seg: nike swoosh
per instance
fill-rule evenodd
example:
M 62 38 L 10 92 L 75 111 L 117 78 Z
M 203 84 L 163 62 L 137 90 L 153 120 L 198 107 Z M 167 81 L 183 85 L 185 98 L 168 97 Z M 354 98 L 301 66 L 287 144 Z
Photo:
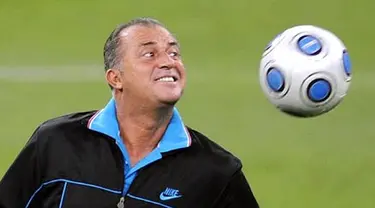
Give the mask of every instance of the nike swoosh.
M 173 199 L 178 198 L 179 198 L 183 195 L 169 196 L 167 196 L 162 193 L 160 195 L 160 199 L 164 201 Z

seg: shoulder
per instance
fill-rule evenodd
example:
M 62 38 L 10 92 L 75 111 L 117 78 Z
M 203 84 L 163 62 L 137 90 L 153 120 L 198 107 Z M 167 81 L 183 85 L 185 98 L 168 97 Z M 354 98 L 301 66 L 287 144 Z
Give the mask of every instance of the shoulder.
M 64 133 L 81 131 L 85 128 L 88 121 L 97 111 L 93 110 L 94 111 L 79 112 L 71 113 L 52 118 L 46 120 L 36 127 L 36 128 L 32 134 L 30 141 L 41 143 L 45 142 Z
M 38 131 L 41 132 L 47 133 L 53 131 L 55 131 L 61 129 L 67 129 L 78 128 L 84 126 L 88 121 L 97 111 L 95 110 L 96 111 L 78 112 L 63 115 L 49 119 L 45 121 L 38 126 Z
M 200 156 L 200 162 L 205 163 L 206 167 L 211 167 L 215 172 L 215 170 L 224 176 L 230 177 L 237 172 L 242 169 L 242 163 L 240 159 L 231 152 L 212 140 L 201 132 L 197 130 L 190 127 L 187 127 L 189 133 L 191 137 L 192 143 L 191 148 L 193 153 Z

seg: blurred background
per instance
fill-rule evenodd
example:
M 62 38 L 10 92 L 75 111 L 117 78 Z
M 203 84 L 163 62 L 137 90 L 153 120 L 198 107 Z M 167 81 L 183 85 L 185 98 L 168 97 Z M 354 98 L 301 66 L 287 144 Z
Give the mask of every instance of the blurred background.
M 374 18 L 375 2 L 368 0 L 317 0 L 313 1 L 287 0 L 230 0 L 149 1 L 109 0 L 46 0 L 20 1 L 0 0 L 0 85 L 1 105 L 0 176 L 4 174 L 35 128 L 45 120 L 68 113 L 102 108 L 107 102 L 111 95 L 104 79 L 102 51 L 105 40 L 116 25 L 139 16 L 154 17 L 165 23 L 181 42 L 184 60 L 188 71 L 188 84 L 185 96 L 178 105 L 186 124 L 201 131 L 240 158 L 244 165 L 245 172 L 261 207 L 278 208 L 356 207 L 375 208 L 375 143 L 374 112 L 375 74 L 371 62 L 375 33 Z M 287 28 L 299 24 L 314 24 L 330 30 L 340 37 L 348 47 L 353 64 L 353 80 L 349 93 L 343 102 L 332 112 L 313 119 L 297 119 L 280 113 L 265 99 L 258 83 L 258 65 L 265 45 L 278 33 Z

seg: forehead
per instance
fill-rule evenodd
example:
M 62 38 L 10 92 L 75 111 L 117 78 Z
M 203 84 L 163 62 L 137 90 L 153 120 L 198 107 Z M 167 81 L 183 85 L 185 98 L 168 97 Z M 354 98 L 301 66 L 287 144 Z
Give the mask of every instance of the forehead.
M 134 25 L 122 31 L 121 30 L 120 36 L 122 40 L 127 44 L 125 45 L 132 46 L 141 45 L 148 42 L 154 42 L 157 44 L 164 44 L 172 42 L 176 42 L 176 40 L 170 32 L 166 29 L 165 28 L 158 25 Z

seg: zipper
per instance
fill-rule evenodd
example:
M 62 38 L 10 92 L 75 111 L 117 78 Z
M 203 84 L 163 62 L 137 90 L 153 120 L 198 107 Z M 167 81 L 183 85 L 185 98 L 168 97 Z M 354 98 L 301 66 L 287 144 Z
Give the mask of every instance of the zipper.
M 125 191 L 126 181 L 126 174 L 125 172 L 127 163 L 124 155 L 124 161 L 125 159 L 124 166 L 124 181 L 122 195 L 119 202 L 117 204 L 117 208 L 124 208 L 125 197 L 126 193 Z
M 122 195 L 118 203 L 117 204 L 117 208 L 124 208 L 125 197 L 126 193 L 126 171 L 128 163 L 127 162 L 125 154 L 126 154 L 125 147 L 123 143 L 118 143 L 120 142 L 116 141 L 116 144 L 119 148 L 122 154 L 123 158 L 123 166 L 124 170 L 123 175 L 124 176 L 123 187 Z
M 124 203 L 125 199 L 123 195 L 120 199 L 120 200 L 117 205 L 117 208 L 124 208 Z

